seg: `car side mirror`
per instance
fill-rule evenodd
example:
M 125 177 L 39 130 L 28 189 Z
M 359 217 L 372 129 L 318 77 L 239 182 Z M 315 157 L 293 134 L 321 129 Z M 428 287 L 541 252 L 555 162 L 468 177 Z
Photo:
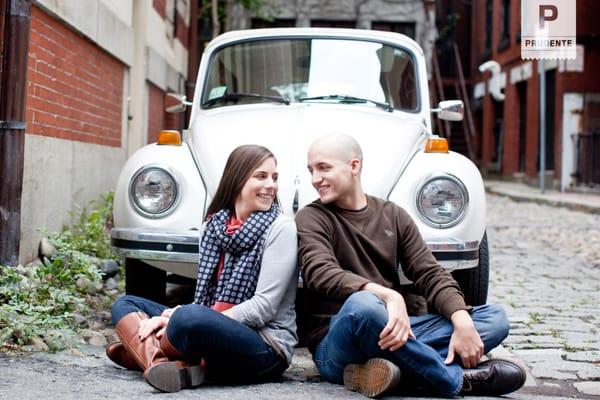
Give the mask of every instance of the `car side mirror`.
M 462 121 L 464 114 L 464 106 L 462 100 L 446 100 L 438 103 L 438 107 L 431 110 L 433 112 L 437 113 L 439 118 L 443 120 L 452 121 Z
M 187 100 L 185 95 L 174 93 L 167 93 L 164 99 L 165 107 L 165 111 L 171 113 L 179 113 L 185 111 L 186 107 L 192 105 L 192 102 L 188 101 Z

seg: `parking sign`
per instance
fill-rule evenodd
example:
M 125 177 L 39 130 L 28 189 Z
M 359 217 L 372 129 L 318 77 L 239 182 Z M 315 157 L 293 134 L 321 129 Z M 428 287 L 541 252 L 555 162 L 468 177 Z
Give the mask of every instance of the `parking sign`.
M 576 0 L 521 0 L 521 58 L 526 59 L 576 59 Z

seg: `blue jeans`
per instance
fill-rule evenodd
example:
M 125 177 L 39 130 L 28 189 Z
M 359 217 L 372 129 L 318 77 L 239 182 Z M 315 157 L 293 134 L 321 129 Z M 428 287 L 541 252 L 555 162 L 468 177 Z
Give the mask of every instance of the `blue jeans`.
M 395 351 L 381 350 L 378 345 L 379 335 L 388 320 L 385 304 L 376 295 L 362 290 L 350 296 L 336 315 L 331 320 L 327 334 L 317 347 L 315 354 L 315 362 L 322 377 L 330 382 L 343 383 L 343 371 L 345 366 L 352 363 L 363 363 L 372 358 L 384 358 L 394 363 L 401 369 L 403 378 L 400 382 L 412 382 L 436 389 L 443 395 L 451 397 L 461 392 L 463 369 L 457 361 L 460 357 L 456 354 L 455 361 L 449 365 L 444 364 L 453 330 L 452 322 L 439 315 L 428 314 L 410 318 L 411 327 L 416 339 L 409 339 L 405 345 Z M 484 352 L 488 352 L 499 344 L 508 335 L 509 325 L 504 311 L 497 305 L 474 306 L 471 316 L 484 345 Z
M 205 359 L 207 376 L 213 380 L 233 382 L 251 382 L 271 380 L 280 376 L 288 368 L 287 361 L 282 359 L 262 338 L 257 331 L 216 311 L 198 304 L 188 304 L 180 307 L 172 315 L 167 326 L 166 334 L 172 346 L 190 360 Z M 142 311 L 151 317 L 160 315 L 166 306 L 137 296 L 127 295 L 118 299 L 111 308 L 113 322 L 115 326 L 121 318 L 132 312 Z

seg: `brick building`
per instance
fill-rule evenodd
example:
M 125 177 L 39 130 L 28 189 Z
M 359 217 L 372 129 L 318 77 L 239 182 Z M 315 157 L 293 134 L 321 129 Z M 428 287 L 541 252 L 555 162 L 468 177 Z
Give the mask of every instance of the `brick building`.
M 435 16 L 435 0 L 417 0 L 411 1 L 395 0 L 275 0 L 272 7 L 277 11 L 274 20 L 268 21 L 259 18 L 238 4 L 234 4 L 231 10 L 231 17 L 227 30 L 273 27 L 323 27 L 368 29 L 397 32 L 405 34 L 419 43 L 424 50 L 427 60 L 429 60 L 431 47 L 436 35 Z
M 121 168 L 128 156 L 143 145 L 155 141 L 159 129 L 170 128 L 182 129 L 183 121 L 179 117 L 164 113 L 164 95 L 170 91 L 185 93 L 187 88 L 190 39 L 195 40 L 190 26 L 190 16 L 194 6 L 190 0 L 103 0 L 73 1 L 37 0 L 32 3 L 30 11 L 26 97 L 26 122 L 20 219 L 21 223 L 19 260 L 26 262 L 36 255 L 41 229 L 58 230 L 68 221 L 68 213 L 113 188 Z M 6 1 L 0 1 L 1 10 L 6 10 Z
M 471 103 L 477 135 L 479 163 L 483 170 L 522 180 L 538 186 L 540 163 L 540 62 L 533 60 L 522 60 L 520 54 L 521 0 L 479 0 L 468 3 L 448 0 L 439 2 L 444 16 L 455 14 L 460 17 L 452 40 L 469 44 L 470 52 L 462 55 L 465 64 L 466 78 L 472 93 Z M 600 13 L 600 3 L 594 0 L 576 0 L 578 54 L 576 60 L 545 60 L 546 92 L 545 114 L 546 128 L 546 184 L 562 190 L 596 188 L 600 186 L 600 136 L 600 82 L 596 75 L 600 67 L 600 41 L 594 20 Z M 492 78 L 490 71 L 481 72 L 478 67 L 489 60 L 498 62 L 500 95 L 494 95 L 490 89 Z

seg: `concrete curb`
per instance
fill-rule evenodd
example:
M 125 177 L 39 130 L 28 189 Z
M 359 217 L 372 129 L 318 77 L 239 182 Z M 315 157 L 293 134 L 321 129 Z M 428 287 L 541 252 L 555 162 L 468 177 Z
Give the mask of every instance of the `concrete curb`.
M 550 206 L 566 208 L 571 210 L 594 214 L 600 214 L 600 206 L 558 199 L 544 196 L 545 195 L 538 195 L 519 193 L 513 191 L 505 190 L 486 185 L 485 189 L 488 194 L 504 197 L 506 197 L 518 202 L 533 202 Z

